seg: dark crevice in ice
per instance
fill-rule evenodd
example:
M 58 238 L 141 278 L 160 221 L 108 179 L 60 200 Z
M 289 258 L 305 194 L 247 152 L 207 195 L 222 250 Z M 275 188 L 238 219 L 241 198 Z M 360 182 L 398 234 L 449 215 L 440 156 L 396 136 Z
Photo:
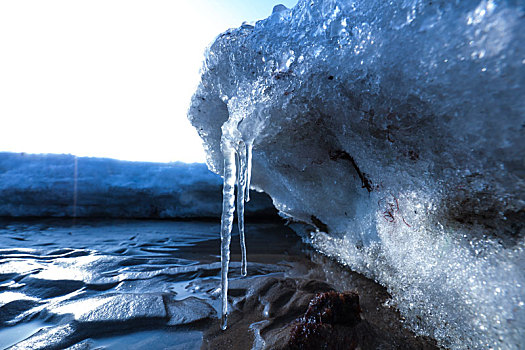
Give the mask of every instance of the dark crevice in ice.
M 320 220 L 314 215 L 311 215 L 310 220 L 311 218 L 311 221 L 319 230 L 324 232 L 329 233 L 329 229 L 327 225 Z
M 334 161 L 341 160 L 346 160 L 350 162 L 352 166 L 355 170 L 359 177 L 362 183 L 362 188 L 366 188 L 368 192 L 372 191 L 371 181 L 367 178 L 366 173 L 362 172 L 353 157 L 344 150 L 335 150 L 330 152 L 330 159 Z

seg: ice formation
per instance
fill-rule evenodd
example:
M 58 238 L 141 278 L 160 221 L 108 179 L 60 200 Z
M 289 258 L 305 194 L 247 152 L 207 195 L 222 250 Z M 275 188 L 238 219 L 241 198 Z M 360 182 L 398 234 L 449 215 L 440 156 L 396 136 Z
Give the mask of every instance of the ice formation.
M 269 193 L 282 216 L 317 227 L 304 235 L 317 249 L 386 286 L 392 296 L 392 306 L 397 307 L 411 329 L 419 334 L 432 336 L 443 346 L 455 349 L 518 349 L 525 341 L 524 244 L 525 193 L 525 137 L 525 4 L 521 1 L 459 1 L 301 0 L 293 9 L 277 6 L 271 16 L 253 26 L 246 24 L 219 35 L 206 53 L 201 82 L 193 98 L 188 116 L 204 140 L 210 169 L 224 176 L 224 197 L 223 236 L 227 244 L 234 206 L 235 153 L 241 166 L 253 146 L 253 170 L 252 187 Z
M 243 140 L 237 129 L 237 125 L 241 119 L 230 118 L 222 127 L 221 149 L 223 154 L 224 163 L 223 204 L 221 222 L 221 299 L 222 303 L 221 318 L 221 328 L 226 330 L 227 324 L 228 302 L 227 298 L 228 294 L 228 274 L 230 254 L 231 233 L 235 209 L 235 185 L 237 185 L 237 203 L 238 221 L 241 249 L 241 276 L 247 276 L 247 263 L 244 224 L 244 202 L 250 198 L 245 193 L 250 191 L 247 182 L 250 177 L 251 163 L 251 144 Z

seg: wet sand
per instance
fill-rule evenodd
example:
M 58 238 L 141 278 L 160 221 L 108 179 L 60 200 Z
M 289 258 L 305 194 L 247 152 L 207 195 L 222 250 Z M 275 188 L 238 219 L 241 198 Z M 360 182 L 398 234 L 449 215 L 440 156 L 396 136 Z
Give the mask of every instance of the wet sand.
M 287 348 L 292 323 L 304 314 L 310 301 L 317 293 L 329 290 L 342 291 L 357 291 L 362 309 L 360 332 L 375 341 L 361 344 L 361 348 L 404 349 L 436 349 L 432 341 L 417 337 L 404 328 L 399 315 L 387 305 L 389 296 L 383 287 L 342 267 L 303 244 L 293 231 L 279 223 L 263 224 L 247 224 L 248 277 L 241 279 L 238 235 L 232 239 L 232 251 L 229 328 L 225 331 L 220 331 L 217 316 L 219 308 L 219 224 L 214 222 L 190 222 L 115 220 L 110 221 L 30 220 L 4 221 L 0 225 L 0 349 L 272 349 Z

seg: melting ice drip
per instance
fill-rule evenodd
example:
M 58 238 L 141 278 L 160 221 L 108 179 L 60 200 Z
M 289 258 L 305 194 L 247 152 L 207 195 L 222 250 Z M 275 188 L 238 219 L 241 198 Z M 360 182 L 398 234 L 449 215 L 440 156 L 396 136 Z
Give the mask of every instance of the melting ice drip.
M 241 276 L 247 276 L 247 263 L 244 224 L 244 202 L 249 200 L 249 192 L 251 173 L 252 143 L 241 140 L 237 138 L 231 137 L 232 133 L 224 132 L 227 128 L 228 121 L 223 127 L 223 136 L 221 144 L 222 152 L 224 156 L 224 171 L 223 202 L 221 222 L 221 300 L 222 304 L 221 315 L 221 327 L 224 331 L 227 326 L 227 322 L 228 304 L 227 300 L 228 290 L 228 272 L 230 256 L 230 250 L 231 234 L 234 216 L 235 206 L 235 186 L 237 183 L 237 201 L 238 223 L 241 251 Z

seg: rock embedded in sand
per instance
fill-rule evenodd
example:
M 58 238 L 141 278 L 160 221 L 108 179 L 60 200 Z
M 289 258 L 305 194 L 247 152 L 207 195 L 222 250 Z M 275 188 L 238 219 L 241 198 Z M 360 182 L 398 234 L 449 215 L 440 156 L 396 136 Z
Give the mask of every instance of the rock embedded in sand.
M 359 295 L 354 292 L 350 292 L 338 293 L 334 291 L 317 294 L 311 301 L 303 318 L 306 322 L 336 324 L 346 324 L 351 325 L 357 323 L 361 320 L 360 315 Z
M 296 350 L 335 349 L 345 349 L 370 348 L 378 345 L 375 339 L 374 331 L 361 318 L 361 309 L 359 303 L 359 295 L 354 292 L 348 292 L 340 293 L 332 291 L 317 294 L 311 301 L 306 312 L 299 320 L 295 322 L 290 332 L 290 337 L 288 343 L 283 349 Z M 360 322 L 364 323 L 361 327 L 357 327 Z
M 221 331 L 217 320 L 205 333 L 202 349 L 217 350 L 242 350 L 251 348 L 268 350 L 315 349 L 341 349 L 348 350 L 350 346 L 358 346 L 362 349 L 370 349 L 437 350 L 436 346 L 427 339 L 416 337 L 410 332 L 403 328 L 395 311 L 383 305 L 385 292 L 383 288 L 359 275 L 345 271 L 356 276 L 349 279 L 351 285 L 363 296 L 363 311 L 361 311 L 358 294 L 354 292 L 336 292 L 333 285 L 317 279 L 305 278 L 303 270 L 298 276 L 295 272 L 287 277 L 269 276 L 261 276 L 232 280 L 230 299 L 232 307 L 229 328 L 225 331 Z M 326 262 L 323 267 L 325 274 L 334 263 L 323 257 Z M 322 267 L 310 265 L 310 273 Z M 332 267 L 342 271 L 341 266 Z

